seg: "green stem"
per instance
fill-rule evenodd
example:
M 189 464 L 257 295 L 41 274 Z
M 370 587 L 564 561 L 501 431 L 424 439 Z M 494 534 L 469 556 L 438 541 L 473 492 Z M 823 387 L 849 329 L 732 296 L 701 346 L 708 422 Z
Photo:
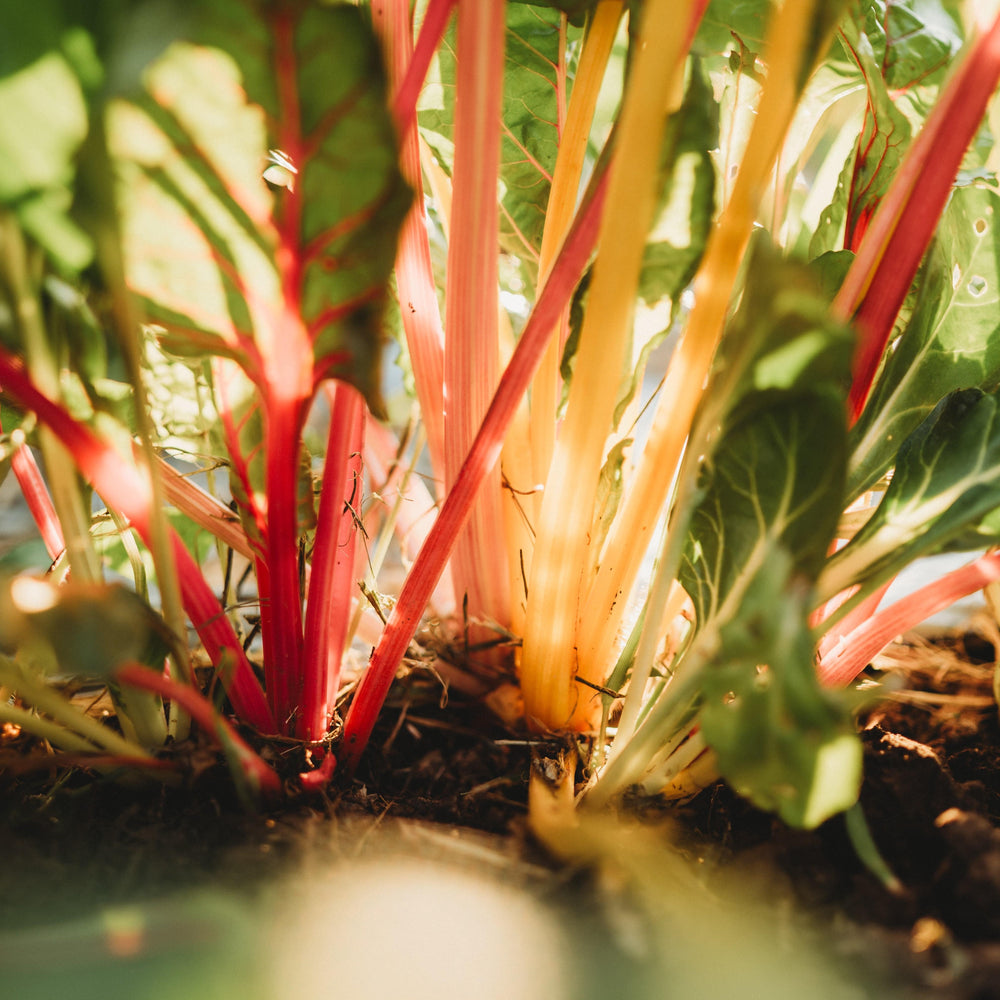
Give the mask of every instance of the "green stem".
M 55 742 L 66 750 L 91 750 L 95 747 L 123 757 L 148 758 L 147 752 L 134 742 L 124 738 L 116 732 L 74 708 L 67 700 L 53 690 L 43 681 L 24 669 L 19 662 L 9 657 L 0 655 L 0 677 L 5 685 L 15 690 L 22 699 L 58 723 L 61 732 L 70 731 L 88 743 L 70 746 L 64 740 Z

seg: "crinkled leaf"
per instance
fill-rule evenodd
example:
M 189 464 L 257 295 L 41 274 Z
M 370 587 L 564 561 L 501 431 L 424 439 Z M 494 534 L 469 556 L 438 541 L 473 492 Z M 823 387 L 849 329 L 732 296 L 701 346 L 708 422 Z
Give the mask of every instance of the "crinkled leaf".
M 863 583 L 869 589 L 889 579 L 915 559 L 941 550 L 1000 506 L 1000 395 L 972 388 L 949 393 L 899 448 L 893 477 L 876 511 L 848 544 L 831 558 L 824 580 L 830 594 L 854 583 Z
M 529 276 L 534 280 L 550 187 L 558 146 L 558 71 L 562 39 L 562 19 L 558 9 L 516 3 L 507 5 L 500 181 L 500 236 L 502 248 L 522 261 Z M 456 69 L 455 28 L 453 24 L 439 49 L 436 81 L 422 93 L 419 115 L 420 130 L 446 170 L 451 171 Z
M 873 3 L 869 14 L 870 36 L 877 47 L 876 55 L 882 65 L 885 81 L 891 89 L 901 91 L 928 84 L 941 82 L 964 41 L 956 5 L 943 3 L 939 0 L 878 0 Z
M 788 553 L 794 572 L 812 580 L 818 572 L 838 521 L 844 468 L 844 414 L 834 397 L 791 392 L 768 393 L 752 411 L 748 408 L 724 435 L 707 467 L 703 483 L 704 497 L 695 509 L 679 577 L 694 603 L 698 630 L 713 628 L 736 616 L 755 574 L 765 564 L 769 550 L 779 547 Z
M 175 357 L 165 351 L 153 333 L 149 331 L 143 341 L 144 353 L 143 360 L 146 373 L 145 385 L 148 408 L 158 446 L 174 454 L 200 464 L 208 464 L 225 460 L 226 453 L 219 427 L 219 420 L 214 401 L 212 380 L 208 365 L 203 359 Z
M 948 391 L 974 386 L 989 388 L 1000 379 L 1000 233 L 1000 196 L 985 188 L 956 189 L 939 225 L 936 238 L 924 263 L 912 319 L 888 355 L 871 396 L 852 433 L 848 497 L 853 498 L 876 483 L 893 464 L 897 448 Z
M 313 345 L 313 379 L 334 375 L 351 380 L 375 399 L 380 340 L 377 312 L 393 262 L 397 229 L 410 199 L 396 167 L 395 143 L 377 45 L 360 12 L 353 8 L 214 0 L 201 6 L 191 37 L 199 44 L 175 43 L 146 73 L 146 95 L 130 103 L 119 102 L 111 121 L 112 150 L 122 165 L 121 191 L 129 281 L 147 302 L 151 315 L 168 330 L 172 351 L 223 354 L 238 359 L 259 384 L 265 382 L 291 348 L 288 323 L 303 325 Z M 263 178 L 274 148 L 293 160 L 273 192 Z

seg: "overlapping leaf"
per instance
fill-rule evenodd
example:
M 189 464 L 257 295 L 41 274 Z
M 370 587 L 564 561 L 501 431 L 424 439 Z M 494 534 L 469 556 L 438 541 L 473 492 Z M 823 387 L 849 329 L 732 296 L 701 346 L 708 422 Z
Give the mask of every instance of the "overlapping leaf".
M 909 325 L 886 358 L 882 372 L 863 413 L 852 431 L 848 494 L 851 499 L 878 481 L 893 464 L 898 447 L 947 392 L 971 386 L 989 387 L 1000 378 L 1000 318 L 996 308 L 1000 300 L 1000 195 L 984 187 L 956 189 L 938 227 L 936 240 L 923 266 L 919 293 Z
M 960 538 L 969 542 L 970 531 L 1000 506 L 1000 396 L 972 388 L 948 394 L 899 448 L 894 475 L 877 510 L 846 546 L 833 557 L 823 579 L 828 596 L 856 582 L 870 589 L 891 578 L 914 559 L 942 550 Z M 971 538 L 971 544 L 997 541 L 995 537 Z
M 701 662 L 702 724 L 706 739 L 718 755 L 720 771 L 740 792 L 794 824 L 811 825 L 850 805 L 856 795 L 860 755 L 845 707 L 820 689 L 813 668 L 808 616 L 811 585 L 820 569 L 837 522 L 846 461 L 846 429 L 841 390 L 848 376 L 852 340 L 828 322 L 810 272 L 758 249 L 751 260 L 745 300 L 730 332 L 713 382 L 726 402 L 717 402 L 711 390 L 700 420 L 721 424 L 721 434 L 706 463 L 679 575 L 695 606 L 697 631 L 690 656 Z M 840 770 L 841 779 L 830 782 L 829 772 Z
M 812 255 L 843 247 L 855 248 L 892 180 L 914 131 L 923 123 L 938 92 L 945 71 L 962 44 L 962 35 L 955 17 L 940 0 L 869 0 L 856 9 L 855 16 L 843 20 L 839 34 L 843 55 L 830 61 L 828 68 L 865 85 L 867 102 L 857 143 L 842 172 L 833 200 L 822 216 L 811 244 Z

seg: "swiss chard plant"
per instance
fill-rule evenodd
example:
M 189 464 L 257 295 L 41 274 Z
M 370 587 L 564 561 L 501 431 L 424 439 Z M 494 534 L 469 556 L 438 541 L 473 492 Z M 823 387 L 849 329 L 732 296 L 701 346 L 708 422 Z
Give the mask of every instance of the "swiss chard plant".
M 48 549 L 49 572 L 13 576 L 0 603 L 2 718 L 79 759 L 164 767 L 152 751 L 196 726 L 223 749 L 242 785 L 277 792 L 280 780 L 231 723 L 308 748 L 307 787 L 355 767 L 415 633 L 438 616 L 472 687 L 533 733 L 576 733 L 589 747 L 585 801 L 599 805 L 631 786 L 683 796 L 717 776 L 793 824 L 814 825 L 856 801 L 862 759 L 846 688 L 893 636 L 996 577 L 1000 462 L 997 404 L 1000 259 L 990 102 L 1000 76 L 1000 20 L 943 0 L 767 3 L 691 0 L 384 1 L 369 5 L 213 0 L 198 7 L 136 3 L 85 14 L 54 0 L 9 15 L 23 43 L 0 60 L 0 289 L 4 449 Z M 969 566 L 882 610 L 887 585 L 911 561 L 942 550 L 974 553 Z M 387 423 L 379 362 L 391 337 L 420 415 L 415 435 Z M 53 689 L 68 675 L 108 684 L 120 725 L 110 729 L 75 709 Z M 379 568 L 394 531 L 407 575 L 393 594 Z M 360 635 L 373 651 L 354 684 L 344 685 L 345 652 Z

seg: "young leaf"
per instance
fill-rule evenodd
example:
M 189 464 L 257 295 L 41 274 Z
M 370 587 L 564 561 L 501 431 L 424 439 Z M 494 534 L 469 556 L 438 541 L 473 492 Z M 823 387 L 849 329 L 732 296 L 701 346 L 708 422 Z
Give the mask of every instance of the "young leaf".
M 823 596 L 828 599 L 853 584 L 863 584 L 867 591 L 892 577 L 915 558 L 938 551 L 1000 505 L 1000 395 L 972 388 L 949 393 L 900 447 L 892 480 L 876 512 L 845 547 L 833 556 L 819 583 Z
M 846 81 L 862 83 L 867 98 L 860 132 L 852 154 L 845 164 L 832 202 L 822 214 L 810 247 L 813 256 L 832 249 L 856 247 L 894 174 L 914 130 L 923 123 L 938 92 L 945 71 L 962 44 L 962 34 L 953 16 L 939 0 L 876 0 L 843 21 L 839 35 L 843 48 L 843 57 L 831 59 L 828 65 Z
M 704 498 L 695 510 L 679 578 L 694 602 L 698 631 L 715 627 L 738 614 L 754 576 L 765 563 L 769 551 L 778 546 L 787 553 L 794 573 L 813 578 L 818 572 L 840 515 L 840 491 L 844 462 L 844 415 L 835 397 L 783 392 L 761 395 L 753 413 L 748 406 L 725 435 L 708 466 L 702 486 Z
M 845 167 L 837 192 L 844 200 L 837 199 L 824 215 L 824 226 L 829 226 L 831 218 L 836 222 L 838 215 L 844 222 L 843 247 L 854 250 L 866 230 L 869 221 L 887 189 L 911 136 L 911 127 L 906 117 L 895 107 L 866 33 L 860 33 L 851 41 L 845 41 L 867 87 L 868 97 L 863 124 L 852 160 Z
M 796 583 L 789 554 L 780 546 L 769 550 L 756 573 L 749 579 L 738 612 L 720 627 L 718 651 L 706 668 L 702 682 L 701 732 L 716 754 L 719 772 L 734 789 L 759 807 L 776 812 L 788 825 L 811 828 L 855 803 L 861 783 L 862 750 L 844 699 L 820 687 L 815 673 L 812 636 L 808 624 L 808 589 Z
M 939 225 L 935 241 L 925 261 L 920 288 L 910 323 L 886 357 L 884 368 L 861 415 L 850 434 L 851 455 L 847 498 L 852 500 L 878 481 L 892 465 L 896 449 L 948 391 L 973 386 L 988 388 L 1000 378 L 1000 339 L 996 336 L 1000 321 L 991 305 L 1000 301 L 1000 229 L 997 224 L 1000 195 L 983 187 L 956 188 Z

